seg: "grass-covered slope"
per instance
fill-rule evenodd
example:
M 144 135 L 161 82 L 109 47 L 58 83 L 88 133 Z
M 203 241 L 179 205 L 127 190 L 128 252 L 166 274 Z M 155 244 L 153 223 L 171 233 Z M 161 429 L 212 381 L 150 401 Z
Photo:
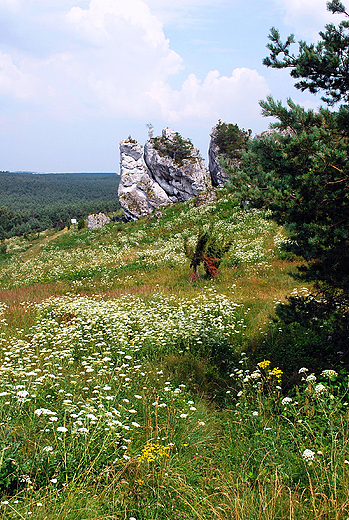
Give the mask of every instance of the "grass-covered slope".
M 270 360 L 258 359 L 258 345 L 262 345 L 275 304 L 290 293 L 307 291 L 288 275 L 297 265 L 282 258 L 280 247 L 284 239 L 282 229 L 260 212 L 242 213 L 229 196 L 223 194 L 216 202 L 197 207 L 192 203 L 174 205 L 164 210 L 161 219 L 154 217 L 127 224 L 110 224 L 99 230 L 71 230 L 41 237 L 29 244 L 23 239 L 11 239 L 0 265 L 0 343 L 1 347 L 0 432 L 0 488 L 2 495 L 0 518 L 73 519 L 101 519 L 174 520 L 179 518 L 216 520 L 344 518 L 348 513 L 346 402 L 332 372 L 310 377 L 304 366 L 296 395 L 282 395 L 282 370 Z M 184 253 L 184 237 L 194 244 L 201 229 L 211 224 L 218 238 L 233 241 L 213 281 L 203 275 L 197 283 L 189 284 L 189 262 Z M 259 365 L 250 366 L 244 350 L 252 349 Z

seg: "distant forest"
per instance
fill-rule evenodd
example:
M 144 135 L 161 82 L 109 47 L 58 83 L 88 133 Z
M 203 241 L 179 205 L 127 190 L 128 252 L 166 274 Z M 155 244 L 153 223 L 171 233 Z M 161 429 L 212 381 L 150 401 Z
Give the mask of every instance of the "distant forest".
M 17 235 L 23 235 L 52 228 L 62 228 L 70 218 L 87 218 L 88 214 L 100 212 L 108 213 L 117 211 L 120 207 L 117 192 L 120 178 L 117 174 L 41 174 L 0 172 L 0 240 Z

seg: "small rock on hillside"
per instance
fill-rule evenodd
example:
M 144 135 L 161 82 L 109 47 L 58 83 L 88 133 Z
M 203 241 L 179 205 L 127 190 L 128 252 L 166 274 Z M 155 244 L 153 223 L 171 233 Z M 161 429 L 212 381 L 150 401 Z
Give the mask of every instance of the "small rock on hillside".
M 88 217 L 88 229 L 100 228 L 104 226 L 106 224 L 110 223 L 110 218 L 105 215 L 106 214 L 99 212 L 101 213 L 95 214 L 90 214 Z

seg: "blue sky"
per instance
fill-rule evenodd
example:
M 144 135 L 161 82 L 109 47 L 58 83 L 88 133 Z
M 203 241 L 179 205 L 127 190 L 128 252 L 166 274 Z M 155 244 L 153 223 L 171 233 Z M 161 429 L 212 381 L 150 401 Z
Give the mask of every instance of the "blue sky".
M 291 98 L 308 108 L 317 108 L 321 102 L 313 95 L 296 91 L 288 72 L 269 69 L 262 65 L 262 60 L 268 53 L 266 46 L 270 26 L 277 26 L 285 39 L 292 31 L 298 40 L 316 41 L 318 33 L 329 22 L 339 23 L 341 17 L 327 12 L 325 0 L 29 0 L 0 0 L 0 170 L 26 170 L 42 172 L 119 171 L 119 141 L 130 135 L 143 144 L 147 138 L 147 123 L 153 123 L 157 136 L 166 125 L 190 138 L 206 158 L 210 129 L 219 120 L 235 123 L 256 133 L 268 127 L 268 120 L 261 117 L 258 102 L 270 93 L 277 99 Z

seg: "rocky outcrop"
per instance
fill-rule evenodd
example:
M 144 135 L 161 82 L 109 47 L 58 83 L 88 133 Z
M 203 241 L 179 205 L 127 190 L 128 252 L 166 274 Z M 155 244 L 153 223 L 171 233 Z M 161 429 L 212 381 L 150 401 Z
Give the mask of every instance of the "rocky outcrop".
M 145 162 L 150 172 L 151 177 L 157 182 L 166 193 L 172 202 L 180 202 L 189 200 L 211 187 L 211 182 L 209 174 L 198 151 L 193 146 L 189 157 L 177 162 L 175 158 L 172 158 L 168 155 L 159 153 L 155 141 L 151 139 L 145 144 L 144 153 Z M 166 142 L 170 145 L 174 143 L 179 134 L 166 127 L 162 133 L 161 143 L 163 144 L 166 150 Z
M 209 163 L 209 170 L 211 178 L 212 185 L 216 187 L 223 187 L 228 180 L 229 180 L 229 176 L 225 173 L 220 163 L 219 156 L 219 146 L 215 143 L 215 139 L 217 128 L 216 124 L 212 129 L 210 136 L 210 141 L 208 153 Z
M 171 201 L 164 190 L 151 178 L 148 171 L 143 163 L 143 155 L 142 148 L 138 142 L 130 138 L 120 142 L 120 151 L 121 159 L 120 170 L 121 178 L 118 190 L 119 201 L 127 219 L 134 220 L 153 212 L 153 210 L 171 203 Z
M 95 214 L 90 214 L 88 217 L 88 229 L 100 228 L 104 226 L 106 224 L 110 223 L 110 218 L 105 215 L 106 214 L 99 212 L 101 213 Z

